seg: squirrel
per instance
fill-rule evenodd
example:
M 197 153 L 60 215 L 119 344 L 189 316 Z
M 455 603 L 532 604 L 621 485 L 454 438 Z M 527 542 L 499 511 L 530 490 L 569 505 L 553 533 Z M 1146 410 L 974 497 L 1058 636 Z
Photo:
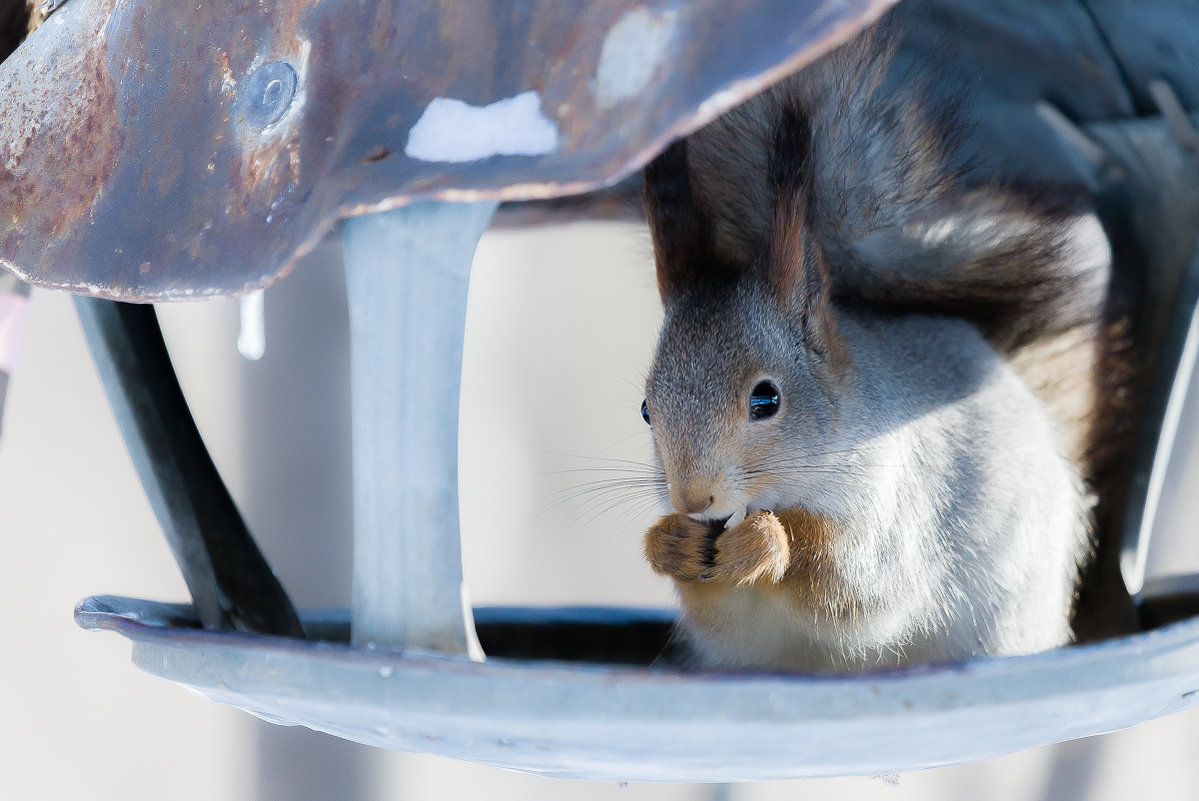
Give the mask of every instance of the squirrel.
M 899 87 L 886 83 L 904 24 L 892 12 L 880 24 L 662 152 L 644 171 L 644 198 L 665 317 L 642 405 L 673 512 L 662 517 L 645 534 L 645 555 L 653 570 L 674 580 L 682 603 L 680 628 L 698 664 L 714 668 L 851 671 L 934 660 L 1029 653 L 1068 644 L 1080 571 L 1093 553 L 1091 476 L 1102 459 L 1095 421 L 1102 411 L 1093 376 L 1100 366 L 1112 253 L 1102 227 L 1086 201 L 1068 193 L 969 180 L 962 149 L 969 127 L 933 64 L 908 66 Z

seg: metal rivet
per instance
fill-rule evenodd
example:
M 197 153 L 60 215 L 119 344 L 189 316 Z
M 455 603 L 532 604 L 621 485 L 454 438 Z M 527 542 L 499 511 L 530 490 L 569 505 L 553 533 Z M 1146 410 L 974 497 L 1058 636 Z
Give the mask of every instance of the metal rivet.
M 239 99 L 242 116 L 247 124 L 264 128 L 278 121 L 285 114 L 292 103 L 297 89 L 297 76 L 295 71 L 287 62 L 277 61 L 264 64 L 249 74 L 243 83 Z

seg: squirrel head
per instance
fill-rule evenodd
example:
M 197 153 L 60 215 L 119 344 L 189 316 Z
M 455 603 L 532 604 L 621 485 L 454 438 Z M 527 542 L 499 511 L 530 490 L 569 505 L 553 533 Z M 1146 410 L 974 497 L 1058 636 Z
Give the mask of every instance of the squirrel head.
M 768 508 L 786 493 L 791 502 L 801 466 L 816 466 L 828 451 L 838 407 L 839 389 L 849 370 L 847 352 L 840 337 L 830 299 L 829 272 L 809 218 L 812 206 L 804 169 L 809 136 L 804 119 L 784 110 L 772 149 L 767 184 L 771 189 L 773 210 L 768 234 L 756 249 L 739 256 L 717 247 L 710 218 L 689 168 L 685 141 L 675 143 L 645 169 L 645 191 L 659 287 L 666 313 L 654 362 L 648 378 L 643 413 L 652 427 L 656 451 L 664 469 L 671 503 L 677 511 L 708 519 L 728 518 L 750 507 Z

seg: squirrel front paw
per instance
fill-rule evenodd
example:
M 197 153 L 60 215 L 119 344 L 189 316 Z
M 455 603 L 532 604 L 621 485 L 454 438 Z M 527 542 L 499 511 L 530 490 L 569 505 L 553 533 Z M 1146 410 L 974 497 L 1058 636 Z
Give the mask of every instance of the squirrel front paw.
M 662 517 L 646 532 L 644 545 L 646 557 L 654 571 L 680 581 L 697 581 L 712 568 L 715 551 L 714 543 L 721 530 L 720 526 L 696 520 L 686 515 L 676 513 Z
M 680 581 L 714 581 L 743 585 L 765 581 L 772 584 L 781 581 L 787 570 L 790 560 L 789 540 L 782 522 L 772 512 L 760 511 L 749 516 L 731 529 L 726 530 L 718 523 L 697 521 L 682 513 L 663 516 L 645 535 L 645 551 L 647 559 L 654 571 Z

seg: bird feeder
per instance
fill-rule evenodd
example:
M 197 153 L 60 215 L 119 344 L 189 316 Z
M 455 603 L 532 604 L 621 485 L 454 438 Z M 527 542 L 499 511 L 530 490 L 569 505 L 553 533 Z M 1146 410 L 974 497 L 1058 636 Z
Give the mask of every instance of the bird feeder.
M 726 781 L 888 773 L 964 762 L 1121 728 L 1199 704 L 1199 584 L 1183 577 L 1143 587 L 1144 555 L 1184 393 L 1198 348 L 1199 262 L 1191 255 L 1199 229 L 1199 139 L 1187 110 L 1199 103 L 1199 11 L 1179 0 L 1144 9 L 1128 0 L 1083 4 L 921 2 L 910 47 L 948 46 L 976 53 L 981 77 L 974 105 L 980 149 L 1019 140 L 1022 170 L 1067 173 L 1089 189 L 1105 221 L 1138 249 L 1148 280 L 1145 340 L 1153 348 L 1120 524 L 1107 534 L 1119 558 L 1121 593 L 1138 605 L 1138 631 L 1045 653 L 843 675 L 693 672 L 674 665 L 667 647 L 673 614 L 636 608 L 470 608 L 464 603 L 457 509 L 457 426 L 425 424 L 457 404 L 467 288 L 475 243 L 497 215 L 517 224 L 565 219 L 637 217 L 637 170 L 664 147 L 844 41 L 886 10 L 886 0 L 745 0 L 733 9 L 718 0 L 528 0 L 405 0 L 367 4 L 307 0 L 158 7 L 143 0 L 72 0 L 60 6 L 0 68 L 0 264 L 31 283 L 73 293 L 96 363 L 136 467 L 193 597 L 190 605 L 96 596 L 78 604 L 78 624 L 127 636 L 137 667 L 270 721 L 305 726 L 376 747 L 432 753 L 552 776 L 607 780 Z M 354 588 L 351 610 L 319 615 L 297 613 L 247 531 L 195 429 L 148 302 L 250 293 L 277 280 L 339 223 L 345 256 L 352 333 Z

